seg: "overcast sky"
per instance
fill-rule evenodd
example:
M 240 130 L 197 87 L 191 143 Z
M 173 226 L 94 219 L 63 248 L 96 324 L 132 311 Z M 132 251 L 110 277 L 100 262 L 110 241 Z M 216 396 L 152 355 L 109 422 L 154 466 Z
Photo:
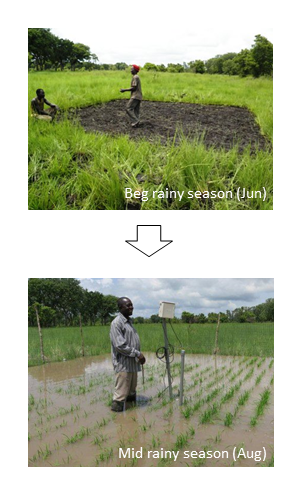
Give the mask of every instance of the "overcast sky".
M 93 53 L 98 56 L 100 63 L 109 63 L 124 62 L 128 64 L 136 63 L 142 66 L 147 62 L 159 64 L 190 62 L 197 59 L 206 60 L 219 54 L 230 52 L 238 52 L 242 49 L 251 48 L 255 35 L 260 34 L 266 37 L 273 43 L 273 30 L 266 17 L 266 13 L 263 5 L 262 16 L 254 4 L 250 13 L 242 4 L 241 10 L 243 17 L 239 18 L 233 9 L 231 3 L 226 3 L 229 7 L 227 14 L 230 20 L 219 15 L 219 6 L 214 5 L 214 9 L 218 11 L 207 13 L 204 7 L 195 17 L 195 12 L 187 10 L 188 2 L 184 4 L 175 4 L 174 11 L 169 20 L 159 12 L 157 16 L 150 12 L 144 16 L 137 15 L 135 21 L 129 12 L 143 9 L 141 5 L 124 7 L 121 15 L 105 23 L 103 15 L 101 24 L 96 26 L 84 22 L 80 28 L 71 23 L 63 28 L 51 28 L 53 33 L 57 36 L 88 45 Z
M 222 279 L 130 279 L 103 279 L 93 278 L 91 279 L 80 279 L 82 287 L 94 291 L 98 291 L 104 294 L 111 294 L 118 297 L 127 296 L 134 302 L 134 316 L 148 317 L 158 313 L 160 301 L 168 301 L 176 303 L 176 315 L 180 316 L 184 310 L 196 314 L 231 310 L 243 306 L 254 306 L 263 302 L 268 298 L 274 297 L 274 279 L 248 279 L 240 278 L 230 279 L 226 278 Z

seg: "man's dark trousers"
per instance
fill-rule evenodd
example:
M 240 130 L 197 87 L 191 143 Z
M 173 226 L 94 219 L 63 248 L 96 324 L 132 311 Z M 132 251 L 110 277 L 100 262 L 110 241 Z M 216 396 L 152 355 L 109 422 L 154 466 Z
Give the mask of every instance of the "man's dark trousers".
M 133 125 L 135 125 L 139 123 L 140 117 L 140 108 L 141 100 L 131 98 L 128 103 L 127 106 L 126 111 L 129 116 L 131 120 Z

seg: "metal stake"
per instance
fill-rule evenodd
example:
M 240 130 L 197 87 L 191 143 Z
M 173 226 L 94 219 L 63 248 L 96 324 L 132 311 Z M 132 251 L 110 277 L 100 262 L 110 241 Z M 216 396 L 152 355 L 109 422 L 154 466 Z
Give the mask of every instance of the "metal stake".
M 183 394 L 184 376 L 184 372 L 185 354 L 185 350 L 181 350 L 181 367 L 180 384 L 180 397 L 179 404 L 182 405 L 183 403 Z
M 170 369 L 169 354 L 169 346 L 167 332 L 166 325 L 166 321 L 163 317 L 162 322 L 162 323 L 164 334 L 165 350 L 166 366 L 168 378 L 168 382 L 169 392 L 170 399 L 173 399 L 172 385 Z

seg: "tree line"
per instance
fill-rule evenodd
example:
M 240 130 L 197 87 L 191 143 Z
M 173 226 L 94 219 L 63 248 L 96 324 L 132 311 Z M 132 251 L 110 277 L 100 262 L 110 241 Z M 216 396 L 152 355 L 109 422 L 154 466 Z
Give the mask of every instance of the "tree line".
M 267 76 L 272 76 L 273 70 L 273 44 L 264 37 L 260 35 L 256 35 L 251 49 L 243 49 L 238 53 L 232 52 L 222 55 L 218 55 L 205 61 L 203 60 L 197 60 L 181 64 L 170 64 L 166 67 L 163 65 L 157 65 L 150 63 L 146 63 L 144 67 L 147 71 L 168 72 L 188 72 L 216 74 L 237 75 L 244 77 L 249 75 L 254 77 Z
M 77 68 L 81 68 L 84 64 L 95 64 L 98 60 L 97 56 L 91 52 L 89 47 L 81 43 L 75 43 L 67 39 L 60 38 L 54 35 L 49 28 L 28 28 L 28 65 L 29 69 L 33 68 L 39 71 L 50 69 L 60 70 L 63 71 L 67 67 L 73 71 Z
M 235 322 L 242 323 L 265 322 L 274 322 L 274 298 L 269 298 L 264 303 L 251 307 L 240 307 L 232 311 L 228 310 L 225 313 L 220 311 L 220 323 L 228 323 Z M 196 315 L 185 310 L 181 315 L 180 319 L 176 317 L 171 321 L 174 323 L 186 323 L 191 324 L 196 323 L 200 324 L 211 323 L 217 323 L 219 314 L 211 311 L 207 316 L 202 313 Z M 163 320 L 157 315 L 153 315 L 149 318 L 139 317 L 134 318 L 134 323 L 159 323 Z
M 42 327 L 74 326 L 79 324 L 80 315 L 84 325 L 108 324 L 117 312 L 117 297 L 112 295 L 104 295 L 100 292 L 87 290 L 80 286 L 80 281 L 70 278 L 48 278 L 40 279 L 30 278 L 28 282 L 28 320 L 29 326 L 35 326 L 37 322 L 35 308 L 38 308 L 41 323 Z M 241 307 L 232 311 L 220 312 L 220 322 L 263 322 L 274 321 L 274 299 L 267 299 L 265 303 L 252 307 Z M 218 313 L 211 312 L 207 316 L 202 313 L 196 315 L 192 313 L 184 311 L 180 319 L 176 317 L 172 322 L 179 323 L 216 323 L 218 319 Z M 134 318 L 134 323 L 140 324 L 147 323 L 160 323 L 162 319 L 157 315 L 152 315 L 148 318 L 139 316 Z
M 51 32 L 50 28 L 28 28 L 28 69 L 45 70 L 50 69 L 59 70 L 125 70 L 130 66 L 124 62 L 118 62 L 114 64 L 105 64 L 99 63 L 98 58 L 95 54 L 91 53 L 90 48 L 86 45 L 57 37 Z M 162 64 L 158 65 L 150 62 L 145 63 L 142 69 L 148 71 L 178 73 L 186 72 L 215 74 L 236 75 L 243 77 L 248 76 L 258 77 L 263 76 L 272 76 L 273 70 L 273 44 L 264 36 L 256 35 L 251 49 L 243 49 L 239 53 L 231 52 L 205 60 L 198 60 L 174 64 L 170 63 L 166 65 Z
M 84 325 L 95 325 L 97 321 L 104 325 L 109 322 L 117 310 L 117 297 L 87 290 L 80 286 L 80 281 L 70 278 L 53 278 L 37 279 L 33 278 L 28 280 L 28 322 L 31 327 L 36 325 L 36 317 L 35 306 L 38 305 L 40 320 L 42 327 L 74 326 L 78 325 L 80 314 Z

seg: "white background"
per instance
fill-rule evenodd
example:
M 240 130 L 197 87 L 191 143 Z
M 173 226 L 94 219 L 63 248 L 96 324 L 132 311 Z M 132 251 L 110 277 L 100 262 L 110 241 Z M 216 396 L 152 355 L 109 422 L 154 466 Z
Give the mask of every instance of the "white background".
M 297 402 L 301 398 L 302 326 L 302 273 L 301 269 L 302 193 L 302 101 L 301 19 L 297 2 L 290 1 L 284 4 L 266 1 L 214 2 L 210 5 L 189 0 L 185 2 L 113 2 L 106 6 L 99 2 L 31 2 L 15 4 L 6 10 L 2 30 L 2 99 L 1 120 L 3 125 L 1 150 L 3 235 L 2 242 L 3 281 L 2 346 L 3 379 L 2 400 L 2 470 L 6 491 L 53 494 L 80 494 L 106 491 L 111 494 L 172 491 L 220 494 L 268 494 L 279 489 L 293 493 L 292 487 L 299 483 L 301 460 L 301 411 Z M 276 306 L 275 327 L 275 413 L 276 429 L 274 469 L 258 469 L 236 468 L 217 473 L 220 468 L 202 470 L 168 468 L 146 473 L 147 469 L 59 469 L 27 468 L 27 277 L 148 277 L 274 277 Z M 27 212 L 27 26 L 78 24 L 80 37 L 82 23 L 91 23 L 93 29 L 102 29 L 103 23 L 111 23 L 116 36 L 120 36 L 123 43 L 136 33 L 136 22 L 150 30 L 152 43 L 158 29 L 165 29 L 165 25 L 173 23 L 177 37 L 184 24 L 201 19 L 201 30 L 204 23 L 213 23 L 214 29 L 227 24 L 233 29 L 238 22 L 260 23 L 272 26 L 275 16 L 275 212 L 216 211 L 144 212 Z M 163 239 L 173 239 L 173 243 L 153 257 L 147 258 L 125 243 L 125 239 L 134 239 L 136 224 L 163 224 Z

